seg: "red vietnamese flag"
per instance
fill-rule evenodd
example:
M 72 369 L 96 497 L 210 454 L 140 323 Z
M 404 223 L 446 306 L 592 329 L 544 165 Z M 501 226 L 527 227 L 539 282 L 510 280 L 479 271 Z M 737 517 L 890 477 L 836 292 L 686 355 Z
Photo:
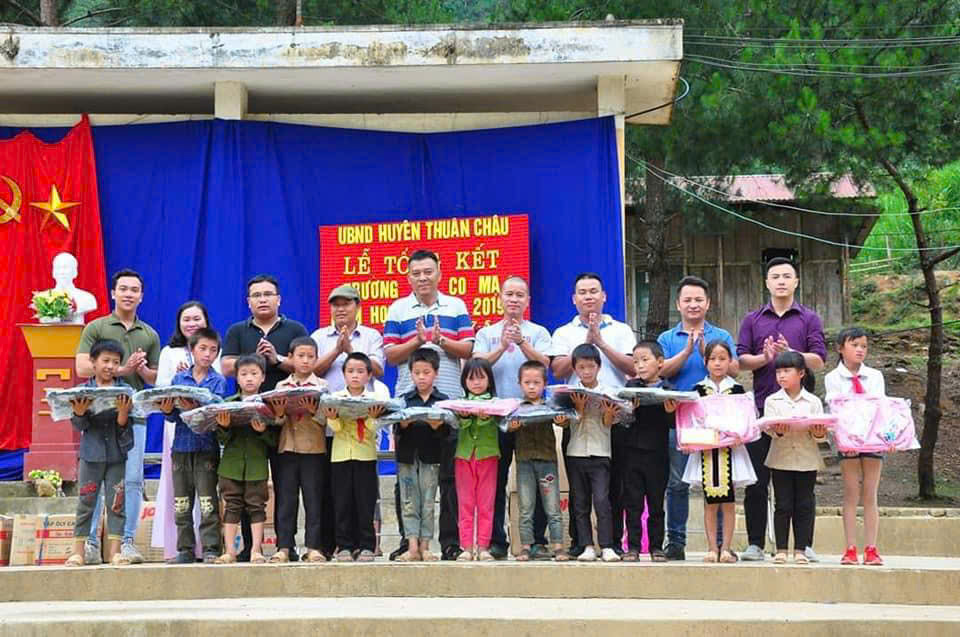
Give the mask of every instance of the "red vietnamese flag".
M 25 130 L 9 140 L 0 141 L 0 271 L 4 274 L 0 281 L 0 348 L 3 358 L 0 362 L 0 449 L 18 449 L 28 447 L 31 441 L 32 359 L 16 323 L 35 322 L 31 292 L 53 288 L 52 260 L 59 252 L 69 252 L 78 259 L 78 275 L 74 282 L 77 288 L 91 292 L 97 298 L 97 310 L 86 315 L 87 321 L 109 312 L 95 164 L 90 120 L 86 116 L 59 142 L 47 144 Z

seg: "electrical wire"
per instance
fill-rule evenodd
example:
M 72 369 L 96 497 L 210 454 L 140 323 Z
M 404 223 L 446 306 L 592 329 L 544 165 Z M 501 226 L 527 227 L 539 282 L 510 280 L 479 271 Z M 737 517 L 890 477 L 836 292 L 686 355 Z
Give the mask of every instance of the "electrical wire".
M 821 76 L 825 77 L 860 78 L 890 78 L 936 76 L 952 74 L 960 70 L 960 64 L 943 65 L 942 67 L 916 68 L 918 70 L 885 72 L 881 71 L 871 72 L 841 71 L 807 68 L 795 65 L 785 65 L 781 67 L 771 67 L 721 58 L 691 54 L 685 54 L 684 60 L 718 68 L 746 71 L 765 72 L 774 74 L 807 77 Z
M 825 211 L 812 209 L 743 197 L 738 197 L 744 201 L 774 207 L 827 216 L 872 217 L 881 217 L 885 216 L 896 217 L 900 216 L 909 217 L 912 213 L 856 213 Z M 727 197 L 731 196 L 730 192 L 719 189 L 685 176 L 674 173 L 662 168 L 656 168 L 661 172 L 694 185 L 698 188 L 711 191 Z M 948 207 L 919 211 L 913 214 L 924 214 L 960 210 L 960 207 Z
M 941 35 L 914 37 L 868 38 L 826 38 L 822 39 L 810 38 L 793 38 L 713 35 L 690 33 L 685 33 L 684 38 L 702 39 L 731 42 L 756 42 L 772 44 L 776 45 L 782 43 L 806 45 L 807 44 L 820 44 L 841 45 L 851 43 L 863 43 L 886 46 L 891 45 L 921 43 L 938 43 L 944 41 L 960 41 L 960 36 L 954 35 Z
M 682 94 L 669 102 L 628 115 L 623 118 L 626 120 L 664 108 L 674 105 L 686 98 L 690 91 L 690 84 L 681 76 L 677 77 L 684 85 L 684 90 Z
M 773 226 L 721 206 L 677 185 L 664 176 L 657 173 L 656 169 L 648 164 L 629 155 L 625 155 L 632 161 L 641 166 L 652 175 L 666 184 L 720 211 L 737 218 L 775 232 L 838 247 L 863 250 L 888 251 L 885 246 L 879 247 L 839 242 L 799 232 L 787 230 Z M 960 244 L 944 246 L 921 248 L 889 248 L 889 252 L 897 252 L 912 253 L 928 251 L 940 251 L 960 248 Z

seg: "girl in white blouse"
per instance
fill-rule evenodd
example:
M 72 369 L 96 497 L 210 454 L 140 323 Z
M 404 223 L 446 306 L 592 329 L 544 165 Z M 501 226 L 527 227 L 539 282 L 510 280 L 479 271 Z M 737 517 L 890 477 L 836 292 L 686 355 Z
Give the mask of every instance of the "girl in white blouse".
M 876 548 L 879 521 L 878 504 L 878 491 L 883 459 L 882 453 L 840 453 L 840 463 L 844 482 L 843 517 L 844 532 L 847 548 L 841 560 L 842 564 L 857 564 L 856 529 L 857 506 L 862 497 L 864 512 L 864 534 L 865 544 L 863 565 L 882 565 L 883 561 Z M 825 376 L 826 399 L 828 403 L 832 396 L 847 394 L 885 395 L 884 377 L 880 371 L 869 367 L 863 363 L 868 351 L 868 334 L 861 328 L 853 327 L 842 330 L 837 338 L 839 361 L 837 367 Z

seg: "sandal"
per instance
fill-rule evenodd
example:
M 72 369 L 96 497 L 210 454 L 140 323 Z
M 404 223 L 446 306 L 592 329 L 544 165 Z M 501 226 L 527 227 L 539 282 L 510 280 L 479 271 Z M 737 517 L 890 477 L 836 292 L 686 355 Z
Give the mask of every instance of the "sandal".
M 524 561 L 522 562 L 530 561 L 531 556 L 531 552 L 529 548 L 523 548 L 516 557 L 516 561 Z
M 787 560 L 786 553 L 782 552 L 777 552 L 773 558 L 772 562 L 775 564 L 785 564 Z
M 250 560 L 250 564 L 262 564 L 266 563 L 266 559 L 262 553 L 251 553 Z
M 564 548 L 554 549 L 554 561 L 559 562 L 566 562 L 570 560 L 569 552 Z
M 118 552 L 112 557 L 110 562 L 112 566 L 124 566 L 132 564 L 131 559 L 121 554 L 123 553 Z
M 629 550 L 621 556 L 621 560 L 625 562 L 635 562 L 639 560 L 639 553 L 634 550 Z
M 798 565 L 807 565 L 810 563 L 809 560 L 804 553 L 800 552 L 796 552 L 794 556 L 794 563 Z
M 228 564 L 232 564 L 237 562 L 236 556 L 228 553 L 224 553 L 218 557 L 214 560 L 214 564 L 223 565 Z
M 423 559 L 421 554 L 413 554 L 408 550 L 395 558 L 395 562 L 417 562 Z
M 726 549 L 721 552 L 719 559 L 719 563 L 728 563 L 726 564 L 735 563 L 738 561 L 737 555 L 730 550 Z
M 314 549 L 309 549 L 303 561 L 307 562 L 316 563 L 325 562 L 328 560 L 321 551 Z
M 83 556 L 80 554 L 73 554 L 65 561 L 65 566 L 70 567 L 75 567 L 84 566 L 85 564 Z
M 273 564 L 280 563 L 289 563 L 288 549 L 280 549 L 273 555 L 269 558 L 269 562 Z
M 717 551 L 708 551 L 705 555 L 703 559 L 704 563 L 717 563 L 719 558 Z
M 650 553 L 651 562 L 664 562 L 668 561 L 666 554 L 661 550 L 655 550 Z

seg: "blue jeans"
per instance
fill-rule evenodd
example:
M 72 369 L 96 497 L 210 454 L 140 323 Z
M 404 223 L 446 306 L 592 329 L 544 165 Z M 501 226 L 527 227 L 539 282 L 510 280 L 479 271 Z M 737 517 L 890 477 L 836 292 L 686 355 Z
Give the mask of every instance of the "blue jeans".
M 128 452 L 125 464 L 124 491 L 125 507 L 125 518 L 123 534 L 123 542 L 132 542 L 138 526 L 143 496 L 143 465 L 146 441 L 146 426 L 142 423 L 131 425 L 134 436 L 134 445 Z M 99 520 L 103 507 L 103 497 L 98 500 L 92 515 L 90 533 L 87 542 L 93 546 L 100 547 L 100 539 L 97 533 L 99 526 Z
M 403 531 L 407 538 L 418 538 L 428 542 L 433 539 L 435 524 L 435 506 L 439 480 L 440 465 L 421 462 L 417 457 L 413 464 L 397 462 L 397 478 L 400 490 Z
M 560 507 L 559 479 L 557 463 L 552 461 L 532 460 L 520 461 L 516 462 L 516 476 L 519 501 L 519 534 L 521 544 L 530 545 L 535 544 L 534 519 L 538 489 L 548 524 L 550 541 L 555 544 L 563 543 L 563 528 Z
M 669 468 L 669 477 L 666 494 L 667 512 L 667 544 L 674 544 L 682 547 L 686 546 L 686 529 L 689 511 L 689 484 L 683 482 L 682 477 L 687 463 L 688 455 L 681 452 L 676 448 L 676 429 L 670 429 L 668 440 Z

